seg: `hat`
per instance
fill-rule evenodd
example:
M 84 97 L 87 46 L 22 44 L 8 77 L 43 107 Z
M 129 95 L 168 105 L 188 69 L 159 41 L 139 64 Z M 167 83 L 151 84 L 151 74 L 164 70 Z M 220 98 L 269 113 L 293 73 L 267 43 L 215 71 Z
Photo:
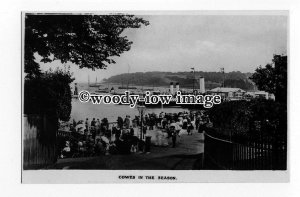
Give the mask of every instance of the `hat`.
M 176 127 L 176 123 L 174 122 L 170 124 L 170 127 L 174 127 L 172 126 Z

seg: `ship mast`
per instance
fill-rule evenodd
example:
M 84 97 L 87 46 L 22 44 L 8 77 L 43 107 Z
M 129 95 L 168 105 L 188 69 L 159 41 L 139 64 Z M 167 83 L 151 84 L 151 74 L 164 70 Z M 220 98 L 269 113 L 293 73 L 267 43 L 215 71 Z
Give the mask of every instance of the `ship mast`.
M 225 86 L 225 71 L 223 66 L 221 69 L 220 68 L 222 75 L 223 73 L 223 89 Z
M 128 92 L 129 82 L 129 73 L 130 67 L 128 63 L 128 73 L 127 86 L 127 90 Z

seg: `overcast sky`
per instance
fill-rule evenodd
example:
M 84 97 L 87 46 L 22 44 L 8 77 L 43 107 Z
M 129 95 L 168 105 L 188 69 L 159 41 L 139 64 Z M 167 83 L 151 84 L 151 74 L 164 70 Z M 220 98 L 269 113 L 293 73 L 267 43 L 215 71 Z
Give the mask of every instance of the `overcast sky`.
M 92 83 L 97 75 L 98 81 L 120 73 L 127 73 L 130 66 L 130 72 L 165 71 L 190 71 L 190 67 L 195 67 L 196 71 L 219 71 L 221 67 L 225 67 L 225 72 L 235 71 L 248 72 L 253 72 L 257 66 L 271 62 L 273 54 L 287 54 L 287 16 L 253 15 L 191 15 L 154 15 L 150 16 L 140 16 L 149 21 L 151 25 L 137 29 L 130 29 L 123 32 L 133 43 L 130 51 L 122 53 L 120 57 L 114 58 L 117 63 L 108 66 L 107 70 L 101 70 L 93 71 L 86 69 L 80 69 L 75 65 L 69 64 L 77 82 L 87 82 L 88 74 Z M 57 67 L 61 64 L 58 61 L 41 65 L 43 70 L 53 67 Z

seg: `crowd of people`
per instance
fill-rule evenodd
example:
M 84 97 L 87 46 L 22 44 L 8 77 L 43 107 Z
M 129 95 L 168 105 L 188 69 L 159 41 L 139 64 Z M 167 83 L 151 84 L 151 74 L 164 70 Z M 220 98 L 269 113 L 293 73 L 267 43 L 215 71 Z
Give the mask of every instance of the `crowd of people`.
M 145 152 L 149 151 L 150 141 L 146 139 L 147 130 L 160 130 L 160 132 L 165 134 L 172 143 L 172 147 L 176 147 L 177 139 L 180 135 L 180 131 L 185 131 L 188 135 L 192 135 L 195 130 L 201 133 L 205 128 L 206 124 L 210 122 L 208 116 L 202 111 L 188 112 L 173 113 L 166 113 L 162 112 L 158 114 L 152 113 L 148 113 L 141 117 L 139 115 L 132 118 L 128 115 L 124 118 L 120 117 L 117 118 L 116 122 L 109 123 L 106 117 L 101 120 L 94 118 L 90 121 L 87 117 L 85 121 L 82 120 L 77 122 L 74 120 L 68 124 L 69 130 L 69 135 L 63 136 L 59 142 L 59 148 L 60 152 L 59 154 L 61 158 L 70 157 L 74 157 L 95 156 L 107 154 L 129 154 L 139 152 Z

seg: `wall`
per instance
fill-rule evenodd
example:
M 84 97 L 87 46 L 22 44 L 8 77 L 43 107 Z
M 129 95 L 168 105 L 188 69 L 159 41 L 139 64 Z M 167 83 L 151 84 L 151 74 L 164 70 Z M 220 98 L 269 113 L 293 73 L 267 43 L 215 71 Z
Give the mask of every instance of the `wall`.
M 26 113 L 23 117 L 23 131 L 22 135 L 23 143 L 23 169 L 32 169 L 43 168 L 47 166 L 55 163 L 57 158 L 56 147 L 57 120 L 57 118 L 44 115 L 26 115 Z

